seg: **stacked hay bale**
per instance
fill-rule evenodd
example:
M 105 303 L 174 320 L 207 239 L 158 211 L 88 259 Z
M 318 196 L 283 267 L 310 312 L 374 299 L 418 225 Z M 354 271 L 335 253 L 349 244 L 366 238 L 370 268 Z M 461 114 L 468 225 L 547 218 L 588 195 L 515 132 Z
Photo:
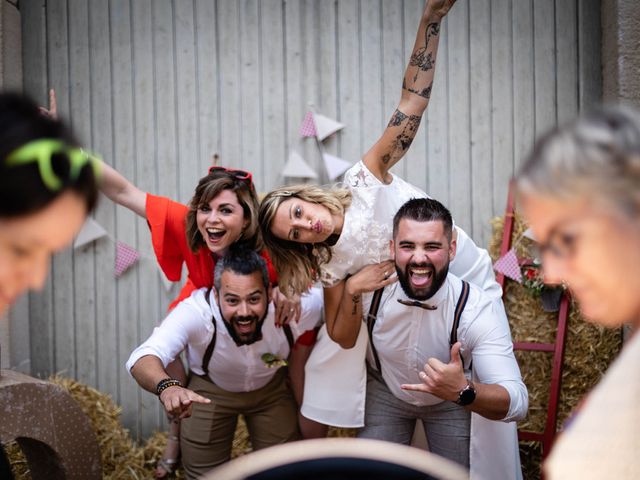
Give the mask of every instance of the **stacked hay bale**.
M 574 302 L 568 319 L 566 345 L 558 410 L 558 430 L 584 396 L 599 380 L 621 348 L 621 330 L 608 330 L 584 321 L 577 306 Z M 556 334 L 557 314 L 544 312 L 540 299 L 518 283 L 507 279 L 505 285 L 504 300 L 514 342 L 554 342 Z M 529 411 L 525 420 L 519 423 L 518 428 L 524 430 L 542 432 L 546 421 L 553 354 L 544 352 L 527 352 L 517 351 L 516 354 L 524 380 L 529 392 Z M 541 446 L 535 442 L 523 442 L 520 447 L 525 479 L 539 479 L 540 475 Z M 516 215 L 514 224 L 513 245 L 519 258 L 530 258 L 531 241 L 522 235 L 528 226 Z M 493 260 L 498 259 L 504 222 L 502 217 L 492 220 L 493 236 L 489 249 Z

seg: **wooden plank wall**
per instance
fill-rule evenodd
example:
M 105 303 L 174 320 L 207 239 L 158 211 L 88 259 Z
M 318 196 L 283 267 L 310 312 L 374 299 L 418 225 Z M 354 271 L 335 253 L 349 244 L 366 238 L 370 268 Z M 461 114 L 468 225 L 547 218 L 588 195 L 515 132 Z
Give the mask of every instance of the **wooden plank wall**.
M 423 2 L 419 0 L 29 0 L 20 2 L 23 28 L 25 90 L 44 104 L 48 85 L 56 89 L 61 116 L 69 120 L 80 139 L 143 189 L 187 202 L 215 152 L 223 164 L 252 170 L 260 192 L 284 183 L 280 172 L 290 151 L 296 149 L 327 179 L 315 141 L 298 138 L 299 126 L 310 103 L 320 112 L 346 124 L 345 130 L 324 142 L 324 150 L 353 162 L 377 139 L 397 104 L 403 69 L 411 50 Z M 457 221 L 483 246 L 490 236 L 489 219 L 503 211 L 508 181 L 539 133 L 598 101 L 601 95 L 598 0 L 460 0 L 444 25 L 431 105 L 409 154 L 396 169 L 399 174 L 449 205 Z M 60 371 L 111 394 L 124 408 L 123 418 L 134 433 L 145 436 L 164 422 L 156 400 L 136 386 L 122 367 L 131 350 L 148 336 L 177 290 L 165 291 L 158 275 L 145 222 L 127 210 L 102 201 L 94 217 L 112 236 L 75 251 L 68 250 L 56 256 L 45 291 L 32 295 L 13 316 L 29 316 L 31 373 L 45 375 Z M 116 281 L 113 277 L 115 239 L 134 245 L 144 255 L 140 263 Z

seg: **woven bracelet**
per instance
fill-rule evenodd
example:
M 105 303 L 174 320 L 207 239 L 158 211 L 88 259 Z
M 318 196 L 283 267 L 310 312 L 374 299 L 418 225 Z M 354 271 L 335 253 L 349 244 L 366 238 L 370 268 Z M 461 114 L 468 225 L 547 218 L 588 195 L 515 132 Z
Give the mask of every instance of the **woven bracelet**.
M 171 378 L 165 378 L 158 383 L 156 387 L 156 394 L 159 396 L 166 389 L 173 386 L 182 386 L 181 382 L 179 380 Z

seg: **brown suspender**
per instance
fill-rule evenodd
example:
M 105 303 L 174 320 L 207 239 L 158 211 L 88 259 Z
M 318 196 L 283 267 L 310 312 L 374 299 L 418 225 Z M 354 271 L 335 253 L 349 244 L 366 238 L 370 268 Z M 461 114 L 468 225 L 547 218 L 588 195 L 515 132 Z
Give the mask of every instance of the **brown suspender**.
M 214 315 L 212 315 L 211 321 L 214 329 L 212 338 L 210 342 L 205 351 L 202 362 L 202 370 L 204 371 L 204 375 L 208 375 L 209 371 L 208 367 L 215 347 L 217 332 Z M 294 341 L 293 334 L 289 325 L 284 323 L 283 328 L 290 350 L 290 352 L 293 347 Z M 210 307 L 211 307 L 210 299 L 211 287 L 206 294 L 206 300 Z
M 367 316 L 367 328 L 369 337 L 369 341 L 378 373 L 382 373 L 379 357 L 373 341 L 373 329 L 377 316 L 384 287 L 374 292 L 369 312 Z M 462 290 L 455 308 L 454 315 L 454 319 L 450 335 L 450 349 L 457 341 L 457 332 L 460 320 L 468 299 L 470 287 L 467 281 L 462 280 Z M 464 365 L 464 360 L 461 358 Z

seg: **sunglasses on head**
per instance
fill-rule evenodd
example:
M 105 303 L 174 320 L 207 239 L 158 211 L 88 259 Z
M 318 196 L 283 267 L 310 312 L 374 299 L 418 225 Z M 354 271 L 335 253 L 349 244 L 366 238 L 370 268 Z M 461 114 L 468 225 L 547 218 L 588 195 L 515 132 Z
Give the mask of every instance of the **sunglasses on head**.
M 209 168 L 209 174 L 217 172 L 222 172 L 227 173 L 233 176 L 237 179 L 245 182 L 252 186 L 252 174 L 247 171 L 239 169 L 229 169 L 225 167 L 219 166 L 213 166 Z
M 59 191 L 63 186 L 65 180 L 76 181 L 86 164 L 90 164 L 97 179 L 100 173 L 100 159 L 80 148 L 71 146 L 58 139 L 40 139 L 28 143 L 10 153 L 6 160 L 6 165 L 10 167 L 28 164 L 33 162 L 37 163 L 40 176 L 43 183 L 50 191 Z M 70 167 L 66 179 L 59 176 L 54 170 L 52 164 L 52 157 L 56 154 L 62 154 L 67 157 Z

